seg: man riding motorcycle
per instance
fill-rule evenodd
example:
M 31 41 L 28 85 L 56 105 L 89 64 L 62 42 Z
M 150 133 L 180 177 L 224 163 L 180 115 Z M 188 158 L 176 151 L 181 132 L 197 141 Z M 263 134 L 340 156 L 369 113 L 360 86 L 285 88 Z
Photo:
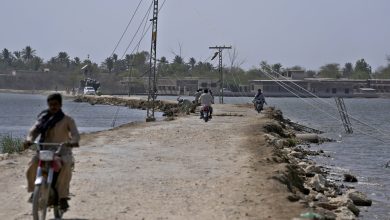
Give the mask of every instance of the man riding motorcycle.
M 257 111 L 257 106 L 255 105 L 260 104 L 261 108 L 261 110 L 263 109 L 263 105 L 266 104 L 267 106 L 267 101 L 266 103 L 265 98 L 263 94 L 261 89 L 258 89 L 258 91 L 256 95 L 253 100 L 254 106 Z
M 211 105 L 214 104 L 214 98 L 209 94 L 209 90 L 208 89 L 204 89 L 204 93 L 200 96 L 199 101 L 200 99 L 201 108 L 200 115 L 200 119 L 203 119 L 203 109 L 207 106 L 209 107 L 210 111 L 210 118 L 212 118 L 213 109 Z
M 79 132 L 73 119 L 62 112 L 62 97 L 60 93 L 55 93 L 48 96 L 47 99 L 48 109 L 39 114 L 37 122 L 34 125 L 30 130 L 23 147 L 26 149 L 31 146 L 35 139 L 40 136 L 39 143 L 65 143 L 69 146 L 74 147 L 78 147 L 78 143 L 80 139 Z M 69 187 L 72 175 L 73 155 L 70 147 L 64 147 L 60 153 L 62 165 L 55 187 L 58 193 L 59 199 L 59 207 L 65 212 L 69 207 L 67 200 L 69 199 Z M 29 163 L 29 167 L 26 174 L 28 186 L 28 192 L 34 192 L 34 183 L 39 159 L 36 154 Z

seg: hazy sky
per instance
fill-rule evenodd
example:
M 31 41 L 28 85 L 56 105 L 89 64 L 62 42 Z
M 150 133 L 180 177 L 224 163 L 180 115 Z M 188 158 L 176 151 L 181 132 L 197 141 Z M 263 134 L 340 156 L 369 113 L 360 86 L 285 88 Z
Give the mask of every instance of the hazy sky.
M 354 62 L 360 58 L 364 58 L 375 68 L 386 63 L 385 58 L 390 52 L 390 0 L 384 0 L 184 0 L 167 0 L 159 18 L 158 57 L 165 56 L 171 60 L 175 53 L 179 54 L 179 44 L 182 44 L 182 55 L 187 61 L 191 56 L 204 62 L 212 52 L 208 50 L 209 46 L 222 44 L 235 46 L 239 54 L 239 60 L 246 60 L 242 67 L 247 68 L 258 65 L 261 60 L 266 60 L 271 63 L 281 62 L 285 67 L 301 65 L 309 69 L 317 69 L 323 64 L 335 62 L 339 63 Z M 8 0 L 1 3 L 0 12 L 1 25 L 0 40 L 0 48 L 7 48 L 14 51 L 29 45 L 36 49 L 38 55 L 47 59 L 62 51 L 68 52 L 71 57 L 78 56 L 84 59 L 90 54 L 91 59 L 99 63 L 109 56 L 127 24 L 139 0 L 67 0 L 63 1 L 53 0 Z M 116 53 L 121 56 L 145 13 L 151 0 L 143 0 L 141 7 Z M 149 51 L 150 32 L 139 49 Z M 130 49 L 134 48 L 134 42 Z

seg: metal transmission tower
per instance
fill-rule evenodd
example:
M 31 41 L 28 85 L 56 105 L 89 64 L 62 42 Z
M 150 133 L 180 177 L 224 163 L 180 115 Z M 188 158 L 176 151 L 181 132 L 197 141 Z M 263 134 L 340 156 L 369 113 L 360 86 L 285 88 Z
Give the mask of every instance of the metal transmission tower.
M 215 53 L 212 59 L 213 60 L 218 54 L 219 56 L 219 64 L 220 82 L 220 91 L 219 102 L 220 104 L 224 104 L 224 85 L 223 68 L 222 55 L 222 51 L 225 49 L 232 49 L 232 47 L 230 45 L 229 47 L 225 46 L 217 46 L 213 47 L 209 47 L 209 49 L 216 49 L 219 51 Z
M 338 110 L 345 129 L 346 133 L 353 134 L 352 125 L 350 121 L 349 116 L 347 112 L 343 98 L 339 97 L 335 97 L 335 100 L 337 107 Z
M 150 60 L 149 82 L 148 83 L 148 95 L 147 116 L 146 121 L 155 121 L 155 115 L 154 117 L 155 109 L 155 101 L 157 96 L 156 75 L 156 63 L 157 59 L 156 55 L 157 43 L 157 32 L 158 10 L 158 0 L 153 0 L 153 16 L 151 20 L 149 21 L 152 21 L 152 37 L 151 41 Z

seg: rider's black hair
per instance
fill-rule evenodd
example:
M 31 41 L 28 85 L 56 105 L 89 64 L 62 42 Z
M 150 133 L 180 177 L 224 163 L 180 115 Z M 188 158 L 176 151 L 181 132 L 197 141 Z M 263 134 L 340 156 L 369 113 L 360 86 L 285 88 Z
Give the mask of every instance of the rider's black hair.
M 208 89 L 206 89 L 208 88 L 204 89 L 204 93 L 208 93 Z
M 49 102 L 53 100 L 57 100 L 62 106 L 62 95 L 59 93 L 52 93 L 54 94 L 50 94 L 47 98 L 47 102 Z

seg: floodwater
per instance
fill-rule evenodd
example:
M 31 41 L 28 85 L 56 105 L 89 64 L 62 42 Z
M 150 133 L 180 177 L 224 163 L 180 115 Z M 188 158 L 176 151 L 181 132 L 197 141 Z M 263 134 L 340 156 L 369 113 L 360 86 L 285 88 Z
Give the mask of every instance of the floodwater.
M 121 125 L 132 122 L 145 121 L 146 111 L 121 107 L 105 105 L 91 105 L 87 103 L 76 103 L 71 100 L 64 99 L 63 104 L 63 109 L 64 113 L 69 115 L 74 118 L 78 127 L 81 132 L 89 132 L 105 130 Z M 0 134 L 11 134 L 16 137 L 24 137 L 35 121 L 38 114 L 46 108 L 46 97 L 41 95 L 17 94 L 0 93 Z M 156 112 L 156 119 L 162 119 L 162 113 Z
M 348 112 L 356 119 L 366 122 L 367 126 L 351 118 L 354 134 L 346 135 L 340 122 L 338 113 L 335 109 L 335 103 L 333 99 L 321 99 L 324 103 L 318 100 L 291 98 L 266 98 L 269 106 L 275 106 L 283 111 L 284 116 L 296 122 L 324 131 L 324 135 L 339 141 L 312 147 L 323 149 L 331 158 L 319 157 L 315 158 L 320 164 L 330 168 L 333 176 L 339 177 L 345 173 L 352 173 L 358 177 L 359 182 L 351 185 L 364 192 L 374 201 L 372 207 L 362 208 L 360 219 L 368 220 L 375 219 L 389 219 L 390 213 L 390 167 L 386 168 L 386 163 L 390 162 L 390 116 L 389 112 L 390 106 L 390 99 L 344 99 Z M 83 132 L 87 132 L 110 129 L 115 121 L 115 126 L 135 121 L 145 121 L 146 111 L 136 110 L 121 107 L 98 105 L 93 106 L 87 103 L 75 103 L 69 100 L 64 100 L 64 112 L 75 118 L 79 128 Z M 0 94 L 0 133 L 11 133 L 15 136 L 23 137 L 34 122 L 37 115 L 46 107 L 45 97 L 40 95 Z M 250 103 L 253 98 L 245 97 L 225 97 L 225 103 Z M 176 100 L 176 96 L 165 96 L 160 99 Z M 162 117 L 160 112 L 157 117 Z M 192 97 L 182 97 L 192 99 Z

